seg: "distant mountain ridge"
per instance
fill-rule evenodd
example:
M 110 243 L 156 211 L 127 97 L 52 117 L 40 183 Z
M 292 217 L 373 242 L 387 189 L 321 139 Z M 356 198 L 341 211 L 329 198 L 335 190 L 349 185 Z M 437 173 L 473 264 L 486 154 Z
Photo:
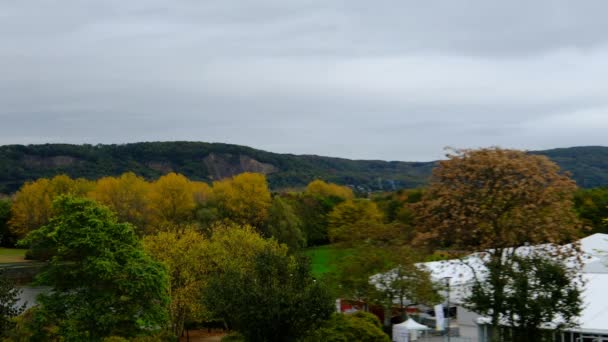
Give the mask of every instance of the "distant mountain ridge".
M 211 181 L 229 177 L 242 172 L 258 172 L 266 174 L 271 188 L 276 189 L 300 187 L 317 178 L 354 187 L 361 191 L 391 190 L 424 186 L 436 162 L 412 162 L 369 160 L 353 160 L 312 155 L 279 154 L 231 144 L 178 141 L 174 142 L 147 142 L 116 145 L 75 145 L 67 144 L 11 145 L 0 146 L 0 193 L 11 193 L 17 190 L 24 182 L 63 173 L 75 178 L 80 177 L 96 179 L 106 176 L 113 176 L 130 171 L 149 179 L 154 179 L 170 171 L 181 173 L 194 180 Z M 585 187 L 608 186 L 608 147 L 591 146 L 535 151 L 530 153 L 546 155 L 572 174 L 579 185 Z

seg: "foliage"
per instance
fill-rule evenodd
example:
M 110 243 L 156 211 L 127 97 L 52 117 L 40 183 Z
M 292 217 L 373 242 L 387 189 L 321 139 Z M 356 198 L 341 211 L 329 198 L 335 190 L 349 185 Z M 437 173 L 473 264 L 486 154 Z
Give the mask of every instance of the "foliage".
M 608 215 L 608 188 L 595 188 L 593 189 L 580 189 L 575 193 L 574 200 L 575 209 L 584 224 L 590 227 L 593 233 L 608 233 L 608 224 L 605 220 Z
M 5 336 L 9 330 L 11 330 L 14 326 L 13 318 L 21 314 L 25 308 L 25 304 L 19 306 L 18 303 L 21 290 L 17 289 L 12 281 L 5 276 L 3 271 L 0 270 L 0 337 Z
M 305 238 L 301 230 L 302 224 L 301 220 L 297 217 L 292 208 L 286 201 L 277 196 L 275 196 L 272 201 L 272 206 L 270 207 L 268 221 L 265 231 L 265 235 L 269 237 L 274 237 L 278 242 L 286 244 L 290 249 L 296 250 L 305 246 L 306 242 Z
M 319 341 L 330 342 L 347 342 L 351 341 L 370 342 L 390 342 L 389 337 L 382 331 L 380 321 L 373 314 L 362 312 L 358 312 L 351 315 L 338 313 L 334 313 L 331 318 L 304 340 L 307 342 L 315 342 Z
M 66 174 L 74 178 L 85 178 L 94 180 L 109 176 L 117 176 L 126 172 L 132 172 L 148 180 L 155 179 L 170 171 L 182 174 L 192 180 L 203 181 L 219 180 L 243 172 L 259 172 L 265 168 L 274 171 L 268 174 L 270 188 L 277 189 L 305 187 L 309 182 L 320 178 L 330 182 L 358 187 L 366 191 L 400 188 L 412 188 L 424 184 L 434 163 L 421 163 L 370 161 L 358 161 L 336 158 L 313 156 L 301 156 L 271 153 L 242 146 L 225 144 L 181 141 L 182 142 L 152 142 L 117 145 L 70 145 L 66 144 L 22 145 L 0 146 L 0 193 L 13 193 L 29 180 L 52 177 L 59 174 Z M 262 168 L 255 167 L 261 164 Z
M 106 208 L 90 200 L 61 195 L 54 203 L 53 210 L 56 214 L 48 224 L 30 233 L 25 242 L 40 246 L 51 246 L 55 253 L 46 269 L 37 276 L 37 283 L 52 286 L 52 292 L 38 296 L 38 305 L 24 325 L 32 334 L 30 340 L 35 341 L 49 340 L 55 334 L 69 340 L 99 340 L 110 335 L 131 336 L 151 333 L 163 326 L 167 318 L 168 293 L 168 281 L 166 273 L 162 265 L 150 259 L 144 252 L 131 225 L 117 222 L 115 216 Z
M 417 259 L 414 252 L 403 246 L 385 246 L 381 247 L 370 245 L 365 245 L 359 247 L 354 253 L 341 259 L 338 263 L 335 271 L 330 277 L 333 287 L 341 297 L 361 301 L 367 304 L 379 304 L 388 311 L 385 324 L 389 325 L 390 311 L 397 300 L 400 304 L 404 314 L 404 303 L 417 303 L 434 304 L 440 300 L 428 272 L 416 265 Z
M 259 228 L 263 226 L 268 218 L 268 211 L 271 205 L 271 196 L 267 184 L 265 176 L 261 174 L 249 173 L 243 173 L 232 178 L 219 181 L 213 183 L 213 198 L 218 209 L 223 218 L 228 219 L 238 224 L 244 225 L 247 224 Z
M 333 208 L 335 204 L 331 201 L 321 198 L 305 194 L 292 194 L 284 198 L 291 204 L 296 214 L 300 219 L 302 223 L 302 231 L 305 237 L 308 246 L 312 246 L 326 244 L 329 242 L 328 231 L 327 215 Z
M 172 325 L 172 331 L 175 336 L 181 336 L 185 322 L 201 320 L 204 310 L 201 305 L 202 290 L 206 280 L 209 266 L 205 261 L 205 254 L 208 242 L 203 236 L 190 229 L 181 234 L 174 232 L 159 232 L 158 234 L 146 237 L 143 242 L 146 251 L 156 260 L 164 264 L 168 272 L 170 280 L 170 292 L 171 300 L 170 309 Z
M 92 183 L 82 179 L 72 179 L 65 175 L 58 175 L 51 179 L 41 178 L 34 182 L 27 183 L 15 194 L 11 209 L 11 218 L 9 223 L 13 232 L 19 236 L 22 237 L 32 230 L 37 229 L 48 222 L 52 215 L 52 202 L 55 197 L 64 194 L 70 194 L 78 196 L 85 195 L 92 187 Z
M 128 222 L 135 226 L 139 235 L 143 235 L 144 231 L 149 220 L 148 196 L 150 191 L 151 186 L 142 178 L 137 176 L 131 172 L 127 172 L 118 177 L 105 177 L 98 180 L 93 190 L 89 193 L 89 197 L 107 206 L 116 214 L 119 221 L 124 222 Z
M 223 273 L 210 279 L 204 298 L 206 306 L 244 336 L 246 341 L 296 341 L 329 317 L 334 310 L 334 299 L 319 282 L 315 282 L 311 276 L 307 260 L 291 256 L 272 248 L 265 248 L 254 255 L 252 269 L 227 268 Z
M 15 234 L 10 230 L 8 223 L 10 219 L 11 207 L 12 202 L 7 199 L 0 199 L 0 246 L 8 247 L 12 247 L 15 245 L 17 238 Z
M 360 234 L 360 230 L 369 225 L 374 225 L 383 221 L 383 217 L 382 213 L 374 202 L 364 199 L 350 200 L 338 204 L 328 216 L 328 232 L 331 242 L 349 240 L 355 234 Z
M 493 281 L 488 280 L 500 277 L 505 289 L 503 319 L 507 325 L 511 327 L 507 339 L 515 342 L 536 341 L 554 341 L 553 330 L 559 330 L 574 327 L 573 320 L 580 314 L 582 307 L 581 290 L 578 285 L 579 277 L 574 270 L 562 262 L 543 255 L 532 254 L 530 255 L 515 255 L 509 269 L 505 270 L 500 274 L 496 274 L 497 269 L 489 266 L 488 278 L 476 281 L 472 288 L 471 294 L 467 300 L 470 309 L 484 315 L 491 314 L 494 308 L 495 294 Z M 563 323 L 552 329 L 546 326 L 541 329 L 542 325 L 547 322 L 554 322 L 558 320 Z
M 321 180 L 314 180 L 307 185 L 306 189 L 306 193 L 314 196 L 330 198 L 334 197 L 343 200 L 353 199 L 354 195 L 351 189 L 347 187 L 325 182 Z
M 193 213 L 196 205 L 194 190 L 190 180 L 180 174 L 170 173 L 161 177 L 151 185 L 149 196 L 151 215 L 151 225 L 153 230 L 160 231 L 171 229 L 183 230 L 186 224 L 192 221 L 193 217 Z
M 556 253 L 552 256 L 557 260 L 568 258 L 575 260 L 579 252 L 578 246 L 560 248 L 558 244 L 573 241 L 580 233 L 578 219 L 573 210 L 572 197 L 577 186 L 567 175 L 561 174 L 557 165 L 544 156 L 531 155 L 521 151 L 491 148 L 487 149 L 457 151 L 446 160 L 441 162 L 434 171 L 430 186 L 425 193 L 422 201 L 418 206 L 420 235 L 417 240 L 423 245 L 469 251 L 483 251 L 485 265 L 494 276 L 488 279 L 493 298 L 490 312 L 493 326 L 498 328 L 502 316 L 509 306 L 503 274 L 513 269 L 518 249 L 522 246 L 530 244 L 552 243 Z M 500 329 L 493 329 L 497 334 Z

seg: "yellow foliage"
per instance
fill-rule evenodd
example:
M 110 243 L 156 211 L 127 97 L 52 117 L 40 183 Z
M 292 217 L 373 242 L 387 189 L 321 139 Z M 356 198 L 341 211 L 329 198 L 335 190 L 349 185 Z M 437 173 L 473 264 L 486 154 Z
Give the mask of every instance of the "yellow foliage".
M 321 180 L 316 180 L 309 183 L 306 189 L 306 193 L 313 195 L 325 197 L 337 197 L 345 200 L 355 198 L 351 189 L 345 186 L 341 186 L 333 183 L 327 183 Z
M 218 208 L 225 218 L 240 224 L 249 224 L 258 227 L 262 226 L 268 218 L 268 211 L 271 205 L 271 195 L 264 175 L 255 173 L 244 173 L 229 179 L 218 181 L 213 183 L 213 196 Z
M 328 216 L 328 233 L 332 241 L 340 238 L 346 235 L 359 235 L 360 232 L 352 231 L 357 230 L 365 229 L 366 225 L 376 227 L 383 219 L 383 214 L 378 208 L 375 202 L 364 199 L 358 200 L 349 200 L 337 205 Z
M 65 175 L 58 175 L 51 179 L 43 178 L 24 184 L 14 197 L 11 209 L 11 219 L 9 222 L 12 231 L 20 236 L 24 236 L 29 232 L 40 227 L 48 222 L 52 214 L 52 202 L 55 197 L 64 194 L 71 194 L 77 196 L 81 196 L 87 193 L 93 186 L 93 182 L 83 179 L 78 179 L 74 180 Z
M 194 187 L 191 182 L 183 175 L 174 173 L 169 173 L 151 184 L 151 190 L 149 194 L 149 199 L 152 225 L 157 229 L 169 226 L 181 226 L 187 223 L 191 220 L 195 206 L 196 206 L 194 195 Z
M 206 262 L 206 252 L 209 242 L 203 236 L 192 229 L 188 229 L 182 233 L 172 232 L 161 232 L 155 235 L 145 237 L 143 241 L 145 250 L 155 259 L 163 263 L 167 269 L 170 279 L 171 303 L 170 307 L 173 328 L 175 335 L 180 336 L 184 326 L 184 321 L 200 319 L 204 314 L 204 309 L 201 304 L 202 291 L 209 272 L 210 263 Z
M 150 184 L 146 182 L 143 178 L 136 176 L 133 172 L 128 172 L 117 178 L 113 177 L 106 177 L 98 180 L 94 189 L 89 192 L 89 197 L 107 206 L 116 213 L 119 220 L 128 222 L 133 224 L 141 231 L 146 227 L 148 216 L 148 196 L 150 189 Z

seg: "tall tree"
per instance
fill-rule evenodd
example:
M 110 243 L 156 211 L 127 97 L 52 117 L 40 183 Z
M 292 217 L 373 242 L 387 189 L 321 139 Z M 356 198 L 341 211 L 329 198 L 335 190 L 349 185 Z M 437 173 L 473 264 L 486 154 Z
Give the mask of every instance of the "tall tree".
M 54 203 L 53 209 L 56 214 L 47 225 L 30 233 L 25 242 L 35 246 L 51 247 L 55 252 L 47 268 L 38 275 L 36 282 L 53 287 L 51 292 L 39 295 L 38 304 L 28 323 L 33 334 L 29 340 L 42 341 L 52 339 L 50 335 L 56 333 L 67 340 L 78 340 L 97 341 L 112 335 L 126 336 L 145 335 L 163 326 L 167 320 L 168 282 L 166 272 L 161 264 L 152 260 L 144 251 L 131 225 L 117 222 L 111 211 L 91 200 L 62 195 Z
M 17 240 L 17 236 L 9 229 L 9 223 L 11 211 L 11 201 L 8 199 L 0 199 L 0 246 L 9 247 L 13 247 Z
M 356 200 L 348 200 L 337 205 L 328 216 L 328 233 L 331 241 L 340 241 L 345 239 L 354 234 L 358 234 L 361 227 L 369 224 L 374 225 L 383 221 L 383 215 L 374 202 L 366 199 L 360 199 Z
M 263 174 L 251 173 L 242 173 L 230 179 L 227 179 L 213 183 L 213 197 L 217 207 L 222 217 L 241 225 L 251 225 L 259 229 L 265 224 L 268 218 L 268 211 L 271 205 L 271 197 L 265 176 Z
M 195 199 L 195 191 L 191 181 L 181 174 L 170 173 L 159 178 L 156 182 L 152 183 L 149 195 L 149 200 L 153 230 L 159 231 L 176 228 L 183 230 L 192 221 L 196 204 Z
M 64 194 L 68 194 L 78 196 L 85 196 L 93 187 L 93 183 L 83 179 L 78 179 L 74 180 L 65 175 L 59 175 L 50 179 L 42 178 L 35 181 L 27 183 L 15 194 L 11 210 L 11 219 L 9 223 L 13 232 L 22 237 L 32 230 L 37 229 L 48 222 L 52 215 L 52 202 L 55 197 Z
M 433 172 L 430 185 L 417 209 L 419 216 L 417 221 L 420 232 L 418 242 L 424 245 L 463 251 L 478 251 L 484 254 L 485 265 L 494 276 L 488 279 L 492 289 L 492 306 L 490 312 L 493 327 L 498 327 L 508 305 L 505 289 L 505 273 L 513 268 L 514 257 L 521 246 L 545 243 L 552 243 L 561 253 L 555 257 L 576 257 L 579 252 L 578 246 L 559 248 L 560 244 L 572 241 L 580 234 L 578 218 L 573 210 L 572 198 L 577 185 L 565 174 L 561 173 L 557 165 L 544 156 L 531 155 L 521 151 L 496 148 L 486 148 L 477 150 L 458 150 L 453 154 L 448 155 L 448 159 L 440 162 Z M 500 329 L 494 329 L 497 334 Z
M 301 220 L 296 216 L 291 206 L 279 196 L 275 196 L 272 201 L 272 205 L 269 211 L 269 215 L 268 222 L 265 228 L 265 235 L 276 238 L 280 243 L 284 243 L 292 249 L 298 249 L 305 246 L 306 242 L 305 238 L 301 230 L 302 224 Z
M 176 232 L 160 232 L 155 235 L 145 236 L 143 243 L 146 250 L 154 259 L 164 264 L 169 274 L 171 303 L 170 308 L 172 328 L 172 333 L 176 336 L 181 336 L 185 322 L 203 320 L 204 310 L 201 304 L 202 296 L 202 290 L 209 273 L 209 263 L 206 258 L 206 250 L 209 242 L 200 234 L 194 230 L 190 229 L 180 234 Z
M 105 177 L 98 180 L 95 187 L 89 194 L 90 197 L 107 206 L 116 213 L 118 219 L 122 222 L 129 222 L 135 226 L 139 235 L 143 235 L 149 219 L 148 200 L 148 194 L 150 190 L 150 184 L 146 182 L 143 178 L 136 176 L 133 172 L 123 173 L 120 177 Z

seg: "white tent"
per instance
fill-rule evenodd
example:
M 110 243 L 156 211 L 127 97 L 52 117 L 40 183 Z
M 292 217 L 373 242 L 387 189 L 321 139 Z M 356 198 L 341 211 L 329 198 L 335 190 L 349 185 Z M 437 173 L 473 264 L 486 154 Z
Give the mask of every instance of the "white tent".
M 393 325 L 393 341 L 397 342 L 401 342 L 416 341 L 418 337 L 418 333 L 422 331 L 426 331 L 431 330 L 430 328 L 417 322 L 411 318 L 402 323 Z

